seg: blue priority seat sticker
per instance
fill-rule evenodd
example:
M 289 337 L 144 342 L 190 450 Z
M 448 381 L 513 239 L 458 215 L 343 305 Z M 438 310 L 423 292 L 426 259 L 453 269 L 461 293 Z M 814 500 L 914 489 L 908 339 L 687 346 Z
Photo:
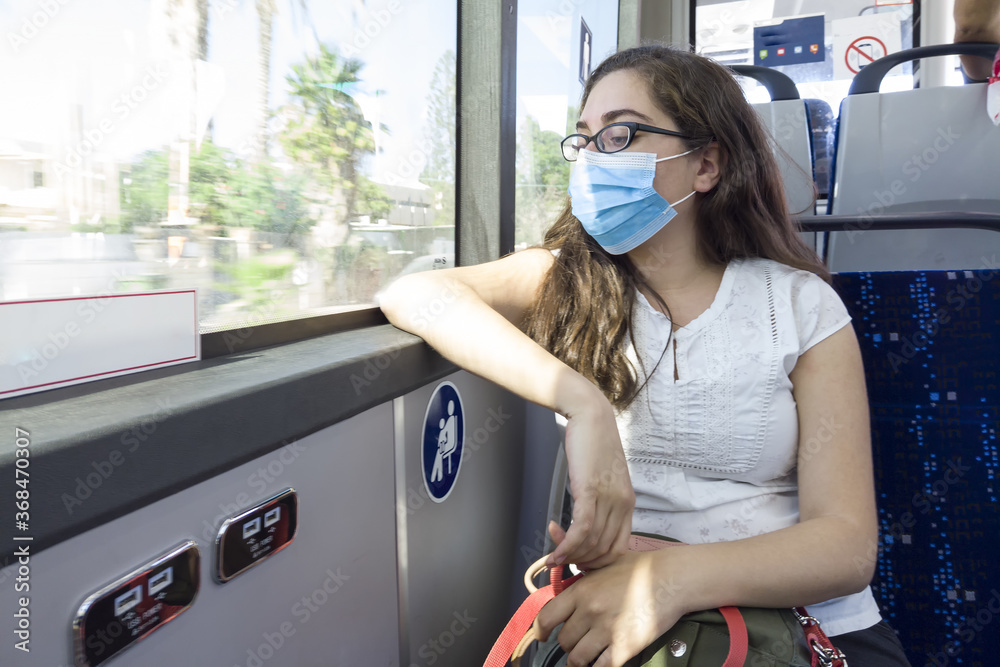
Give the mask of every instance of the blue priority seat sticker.
M 421 464 L 423 479 L 430 498 L 436 502 L 443 502 L 453 489 L 460 470 L 465 436 L 465 421 L 463 404 L 456 386 L 446 381 L 437 386 L 428 403 L 423 423 Z

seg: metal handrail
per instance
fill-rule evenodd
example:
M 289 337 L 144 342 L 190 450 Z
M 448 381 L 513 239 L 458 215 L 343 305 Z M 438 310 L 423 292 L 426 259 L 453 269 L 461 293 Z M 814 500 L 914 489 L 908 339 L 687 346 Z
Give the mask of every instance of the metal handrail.
M 797 219 L 802 232 L 825 232 L 878 231 L 963 228 L 970 229 L 983 229 L 1000 233 L 1000 214 L 981 212 L 930 212 L 924 213 L 890 214 L 875 216 L 841 215 L 810 216 Z
M 951 55 L 967 55 L 984 57 L 992 61 L 1000 46 L 994 43 L 982 42 L 967 42 L 963 43 L 933 45 L 914 48 L 891 53 L 867 65 L 855 76 L 848 94 L 852 95 L 872 93 L 878 93 L 883 77 L 894 67 L 903 63 L 924 58 Z

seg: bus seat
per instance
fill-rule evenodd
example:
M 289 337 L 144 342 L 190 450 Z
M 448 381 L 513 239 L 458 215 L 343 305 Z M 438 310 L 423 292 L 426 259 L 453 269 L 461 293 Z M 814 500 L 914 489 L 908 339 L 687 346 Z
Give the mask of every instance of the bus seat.
M 848 96 L 842 102 L 837 134 L 829 210 L 833 215 L 860 215 L 870 219 L 886 213 L 910 213 L 928 211 L 961 211 L 1000 212 L 1000 192 L 995 179 L 1000 170 L 1000 132 L 986 115 L 986 84 L 921 89 L 879 94 L 880 81 L 893 66 L 919 58 L 963 53 L 992 54 L 999 48 L 994 44 L 967 43 L 924 47 L 896 52 L 868 65 L 855 77 Z M 832 271 L 854 271 L 876 267 L 881 270 L 941 269 L 978 263 L 982 250 L 992 240 L 985 231 L 941 229 L 907 233 L 906 237 L 884 232 L 867 231 L 862 234 L 831 233 L 827 246 L 827 263 Z
M 812 131 L 807 115 L 806 104 L 801 99 L 793 81 L 786 75 L 770 68 L 746 65 L 734 65 L 730 68 L 738 75 L 755 79 L 763 84 L 771 96 L 771 102 L 752 105 L 774 140 L 773 152 L 778 161 L 785 188 L 789 210 L 795 215 L 815 215 L 815 195 L 811 138 Z
M 573 501 L 569 486 L 568 471 L 568 463 L 565 452 L 565 433 L 567 421 L 565 417 L 556 413 L 555 418 L 558 431 L 559 444 L 553 468 L 552 478 L 546 514 L 546 524 L 543 528 L 544 540 L 543 553 L 550 553 L 555 549 L 556 545 L 549 534 L 547 528 L 549 522 L 554 521 L 565 530 L 569 528 L 572 518 L 572 505 Z
M 850 310 L 864 360 L 871 413 L 872 439 L 880 533 L 877 567 L 872 586 L 884 617 L 898 632 L 912 664 L 995 664 L 1000 650 L 1000 632 L 984 628 L 983 615 L 1000 620 L 995 611 L 1000 605 L 1000 530 L 998 433 L 1000 429 L 1000 271 L 951 271 L 845 273 L 835 274 L 835 286 Z

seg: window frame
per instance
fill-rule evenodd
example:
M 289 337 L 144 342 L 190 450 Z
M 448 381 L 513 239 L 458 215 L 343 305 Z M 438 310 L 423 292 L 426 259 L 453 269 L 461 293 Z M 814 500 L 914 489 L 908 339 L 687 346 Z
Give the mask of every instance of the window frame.
M 455 240 L 455 266 L 465 266 L 497 259 L 513 251 L 515 235 L 514 197 L 516 146 L 516 51 L 517 0 L 508 0 L 499 8 L 479 8 L 470 0 L 455 0 L 457 13 L 456 73 Z M 354 329 L 383 325 L 389 322 L 376 305 L 333 314 L 309 315 L 276 322 L 248 322 L 201 334 L 202 359 L 207 359 Z M 499 212 L 494 220 L 476 220 L 473 212 L 492 209 Z M 500 54 L 483 49 L 484 40 L 492 40 Z M 491 207 L 476 206 L 469 196 L 479 201 L 494 199 Z M 494 156 L 492 164 L 484 158 L 489 155 Z M 495 118 L 500 119 L 498 132 Z

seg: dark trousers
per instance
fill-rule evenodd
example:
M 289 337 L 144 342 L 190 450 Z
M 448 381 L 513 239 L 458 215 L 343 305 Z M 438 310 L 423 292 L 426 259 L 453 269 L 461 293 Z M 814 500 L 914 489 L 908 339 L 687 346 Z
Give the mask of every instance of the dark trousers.
M 835 636 L 830 638 L 835 647 L 845 654 L 849 667 L 911 667 L 900 641 L 894 630 L 884 620 L 866 629 Z

